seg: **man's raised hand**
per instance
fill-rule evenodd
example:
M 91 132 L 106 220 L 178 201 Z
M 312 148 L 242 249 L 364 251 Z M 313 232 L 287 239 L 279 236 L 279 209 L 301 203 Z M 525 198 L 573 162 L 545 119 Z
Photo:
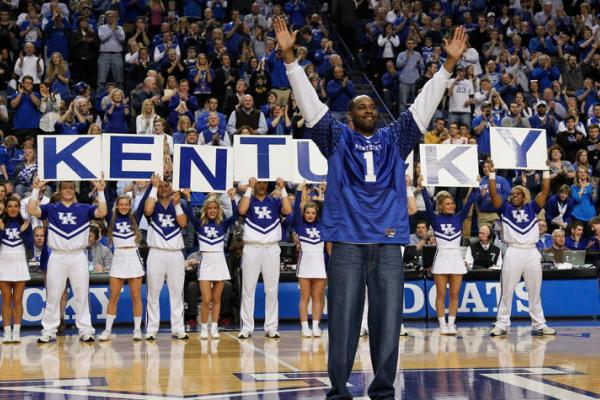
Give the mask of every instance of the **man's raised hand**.
M 459 26 L 455 28 L 451 41 L 445 38 L 444 39 L 444 50 L 448 57 L 454 60 L 454 61 L 458 61 L 466 49 L 467 47 L 467 35 L 466 30 L 463 26 Z
M 275 30 L 277 42 L 279 47 L 284 53 L 284 59 L 285 63 L 291 63 L 295 60 L 294 51 L 294 47 L 296 39 L 296 32 L 291 32 L 287 26 L 285 18 L 279 17 L 275 19 L 273 25 Z

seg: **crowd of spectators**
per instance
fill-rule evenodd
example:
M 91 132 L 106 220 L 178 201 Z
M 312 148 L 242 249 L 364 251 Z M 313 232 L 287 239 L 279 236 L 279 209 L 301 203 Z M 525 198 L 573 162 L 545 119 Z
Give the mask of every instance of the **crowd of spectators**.
M 178 143 L 231 146 L 235 134 L 286 135 L 304 138 L 304 121 L 291 93 L 281 53 L 276 47 L 272 19 L 283 15 L 297 32 L 296 55 L 319 96 L 339 119 L 345 120 L 348 102 L 357 92 L 349 74 L 350 68 L 361 69 L 371 77 L 394 115 L 405 110 L 425 83 L 444 63 L 443 40 L 453 27 L 461 23 L 469 30 L 469 47 L 447 88 L 447 94 L 423 139 L 425 143 L 478 144 L 484 193 L 487 187 L 486 166 L 490 158 L 490 126 L 546 128 L 553 195 L 542 218 L 549 232 L 564 230 L 567 248 L 600 250 L 600 236 L 598 182 L 600 178 L 600 19 L 599 1 L 513 0 L 509 2 L 447 1 L 358 0 L 342 10 L 345 15 L 338 26 L 349 46 L 356 49 L 356 65 L 346 65 L 319 10 L 327 10 L 328 4 L 307 3 L 301 0 L 192 0 L 186 1 L 136 0 L 28 1 L 11 0 L 0 4 L 0 201 L 10 194 L 28 197 L 36 170 L 36 137 L 40 134 L 74 134 L 131 133 L 161 135 L 165 143 L 165 177 L 171 176 L 173 145 Z M 513 185 L 523 184 L 535 195 L 540 188 L 541 174 L 535 171 L 501 171 L 497 183 L 505 198 Z M 478 225 L 495 223 L 497 217 L 487 196 L 480 201 L 468 221 L 467 236 Z M 411 185 L 416 195 L 419 212 L 412 219 L 412 232 L 424 214 L 421 180 L 417 161 Z M 79 184 L 80 201 L 91 201 L 93 188 Z M 110 187 L 116 196 L 131 186 L 124 184 Z M 347 36 L 348 14 L 354 23 L 353 37 Z M 448 188 L 459 200 L 467 194 L 461 189 Z M 328 6 L 336 20 L 339 1 Z M 580 222 L 584 225 L 582 235 L 578 236 Z M 201 196 L 192 201 L 199 206 Z

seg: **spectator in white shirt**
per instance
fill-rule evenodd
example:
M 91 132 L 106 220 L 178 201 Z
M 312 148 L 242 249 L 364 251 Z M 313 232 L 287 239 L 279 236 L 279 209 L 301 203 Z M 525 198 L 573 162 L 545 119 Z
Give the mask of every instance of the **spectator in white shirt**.
M 24 47 L 24 52 L 21 52 L 19 58 L 15 64 L 14 71 L 18 78 L 19 82 L 22 82 L 23 77 L 28 75 L 32 77 L 34 85 L 40 83 L 44 72 L 44 62 L 42 58 L 35 55 L 35 48 L 33 43 L 27 42 Z
M 447 93 L 449 97 L 449 122 L 459 122 L 469 126 L 471 125 L 471 105 L 473 102 L 474 90 L 472 82 L 466 78 L 465 72 L 465 68 L 459 66 L 456 70 L 456 78 L 448 80 Z

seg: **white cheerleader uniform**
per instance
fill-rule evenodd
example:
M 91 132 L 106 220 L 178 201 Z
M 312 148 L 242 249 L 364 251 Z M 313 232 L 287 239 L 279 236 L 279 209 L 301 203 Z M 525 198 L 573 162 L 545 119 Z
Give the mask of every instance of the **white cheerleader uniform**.
M 462 228 L 464 221 L 468 215 L 469 210 L 480 193 L 479 189 L 475 187 L 472 191 L 464 206 L 460 212 L 453 215 L 437 214 L 433 211 L 433 207 L 431 199 L 427 190 L 422 191 L 426 207 L 427 218 L 434 232 L 437 249 L 433 264 L 432 271 L 433 274 L 466 274 L 467 270 L 464 259 L 461 254 L 460 247 L 462 236 Z
M 26 257 L 26 251 L 25 244 L 32 246 L 32 232 L 30 227 L 24 232 L 20 232 L 20 225 L 18 220 L 14 219 L 8 219 L 5 223 L 5 229 L 0 231 L 0 281 L 11 282 L 17 282 L 30 280 L 29 270 Z
M 301 250 L 297 264 L 297 277 L 309 279 L 326 279 L 327 277 L 325 262 L 324 243 L 321 237 L 321 223 L 317 220 L 311 223 L 304 221 L 301 206 L 301 202 L 302 192 L 298 190 L 295 198 L 293 220 L 294 229 L 300 242 Z
M 193 213 L 192 208 L 188 205 L 184 208 L 189 221 L 192 223 L 196 230 L 199 244 L 199 249 L 202 256 L 198 272 L 198 280 L 203 281 L 225 281 L 231 279 L 224 252 L 225 237 L 230 227 L 234 225 L 238 216 L 236 202 L 232 200 L 233 215 L 217 224 L 214 220 L 212 220 L 203 225 L 200 220 Z
M 114 249 L 114 254 L 110 271 L 110 277 L 122 279 L 126 279 L 142 277 L 144 274 L 143 264 L 138 250 L 138 246 L 135 239 L 135 233 L 131 224 L 129 217 L 117 214 L 115 221 L 115 225 L 112 233 Z

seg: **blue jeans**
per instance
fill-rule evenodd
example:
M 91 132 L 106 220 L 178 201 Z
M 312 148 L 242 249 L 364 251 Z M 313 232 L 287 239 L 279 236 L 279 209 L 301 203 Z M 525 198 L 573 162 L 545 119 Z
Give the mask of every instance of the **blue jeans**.
M 365 284 L 368 288 L 369 313 L 368 318 L 370 352 L 374 373 L 374 378 L 367 392 L 371 399 L 393 399 L 398 357 L 398 345 L 402 314 L 404 286 L 401 246 L 381 244 L 353 244 L 336 242 L 333 246 L 328 268 L 328 321 L 329 337 L 328 374 L 332 384 L 332 388 L 327 395 L 327 399 L 351 399 L 352 395 L 346 385 L 352 369 L 358 345 L 365 295 Z

